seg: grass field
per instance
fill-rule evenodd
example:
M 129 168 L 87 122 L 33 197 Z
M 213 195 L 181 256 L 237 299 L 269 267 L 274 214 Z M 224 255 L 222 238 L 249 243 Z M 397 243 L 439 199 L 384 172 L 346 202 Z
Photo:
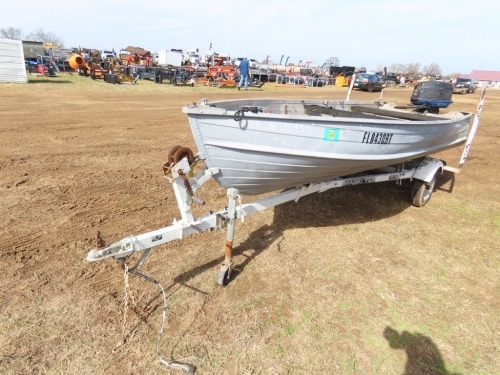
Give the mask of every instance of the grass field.
M 215 277 L 223 257 L 224 233 L 204 233 L 155 248 L 140 270 L 160 281 L 167 293 L 167 323 L 160 345 L 161 356 L 196 365 L 196 374 L 232 375 L 237 374 L 311 374 L 500 375 L 499 195 L 499 149 L 500 91 L 488 90 L 479 130 L 462 173 L 442 175 L 430 203 L 421 209 L 411 206 L 408 186 L 383 183 L 335 189 L 255 214 L 237 224 L 235 243 L 235 278 L 225 287 L 216 286 Z M 0 374 L 173 374 L 182 372 L 166 369 L 156 357 L 156 342 L 160 329 L 163 299 L 158 286 L 131 275 L 127 278 L 130 289 L 125 297 L 124 271 L 112 260 L 90 263 L 84 257 L 94 245 L 97 229 L 110 241 L 160 228 L 180 217 L 172 192 L 161 167 L 171 146 L 179 144 L 196 149 L 181 106 L 196 101 L 244 97 L 345 98 L 348 89 L 328 86 L 321 88 L 277 87 L 271 84 L 247 92 L 207 87 L 176 87 L 141 80 L 135 85 L 115 85 L 63 73 L 58 78 L 30 77 L 30 84 L 0 84 L 0 262 Z M 212 182 L 199 193 L 207 202 L 199 214 L 226 206 L 225 191 Z M 480 93 L 453 96 L 452 110 L 475 111 Z M 385 100 L 408 104 L 411 89 L 393 88 L 383 91 Z M 455 166 L 462 150 L 458 148 L 436 155 Z M 377 99 L 380 94 L 354 91 L 351 99 Z

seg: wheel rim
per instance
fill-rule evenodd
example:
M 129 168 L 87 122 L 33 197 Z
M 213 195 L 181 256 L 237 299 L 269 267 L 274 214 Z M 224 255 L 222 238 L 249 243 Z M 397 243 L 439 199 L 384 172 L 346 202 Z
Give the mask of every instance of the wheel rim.
M 423 193 L 423 198 L 424 202 L 426 202 L 430 199 L 433 192 L 436 180 L 437 179 L 433 179 L 426 187 Z

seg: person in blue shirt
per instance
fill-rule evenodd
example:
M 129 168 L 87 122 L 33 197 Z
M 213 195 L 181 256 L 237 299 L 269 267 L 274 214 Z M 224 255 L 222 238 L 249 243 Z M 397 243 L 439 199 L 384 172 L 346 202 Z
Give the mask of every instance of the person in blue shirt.
M 246 56 L 244 56 L 239 65 L 240 78 L 238 86 L 238 90 L 240 90 L 242 85 L 244 85 L 244 89 L 247 90 L 250 72 L 250 65 L 249 61 Z

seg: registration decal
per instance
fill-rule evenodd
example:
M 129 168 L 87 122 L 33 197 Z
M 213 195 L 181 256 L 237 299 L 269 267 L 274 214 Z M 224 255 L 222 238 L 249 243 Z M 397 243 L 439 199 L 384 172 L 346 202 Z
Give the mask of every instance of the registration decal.
M 324 132 L 323 140 L 328 141 L 339 141 L 339 137 L 340 135 L 341 129 L 336 129 L 326 128 L 325 127 Z
M 362 143 L 371 144 L 390 144 L 392 139 L 393 135 L 392 133 L 388 133 L 368 132 L 364 132 L 363 136 Z

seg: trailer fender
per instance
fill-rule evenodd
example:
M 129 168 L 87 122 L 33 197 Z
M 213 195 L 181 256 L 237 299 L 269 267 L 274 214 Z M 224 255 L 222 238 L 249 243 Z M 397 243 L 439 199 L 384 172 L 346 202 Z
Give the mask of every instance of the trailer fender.
M 427 157 L 424 158 L 416 169 L 412 177 L 414 179 L 424 181 L 428 183 L 432 181 L 437 172 L 442 173 L 445 165 L 444 161 L 437 159 Z

